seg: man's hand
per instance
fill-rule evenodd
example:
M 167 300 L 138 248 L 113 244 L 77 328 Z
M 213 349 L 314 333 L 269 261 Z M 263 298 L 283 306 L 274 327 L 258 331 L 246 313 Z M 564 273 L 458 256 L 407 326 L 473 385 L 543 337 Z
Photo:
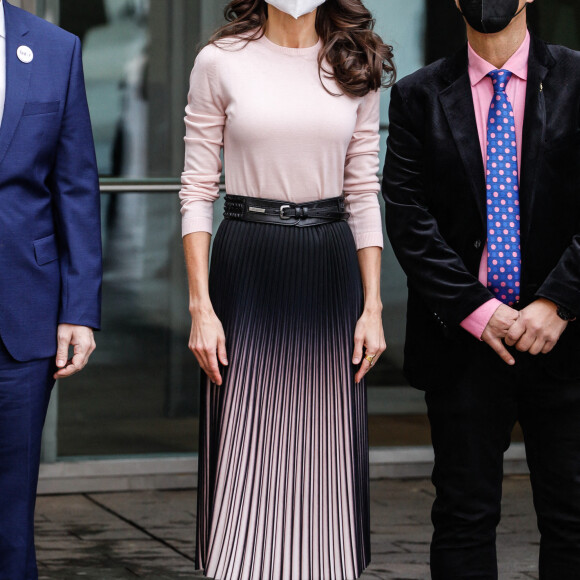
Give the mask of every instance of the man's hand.
M 506 305 L 501 304 L 496 310 L 485 329 L 481 338 L 485 342 L 499 355 L 501 359 L 509 365 L 515 365 L 515 360 L 506 348 L 502 341 L 519 318 L 519 313 L 515 310 Z
M 558 317 L 556 304 L 546 299 L 541 298 L 532 303 L 520 312 L 520 317 L 512 326 L 507 334 L 505 341 L 509 346 L 515 346 L 517 350 L 535 355 L 549 353 L 557 343 L 569 323 Z
M 54 379 L 63 379 L 71 376 L 84 368 L 96 346 L 92 329 L 87 327 L 67 324 L 60 324 L 58 327 L 58 348 L 56 358 L 56 365 L 59 369 L 54 375 Z M 73 355 L 71 359 L 68 358 L 69 346 L 73 346 Z

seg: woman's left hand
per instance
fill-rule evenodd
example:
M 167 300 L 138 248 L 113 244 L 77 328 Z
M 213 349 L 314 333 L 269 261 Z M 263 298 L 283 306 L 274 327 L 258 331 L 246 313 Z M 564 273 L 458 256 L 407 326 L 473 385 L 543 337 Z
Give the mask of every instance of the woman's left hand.
M 382 319 L 382 310 L 378 309 L 368 310 L 366 308 L 356 326 L 354 340 L 353 364 L 357 365 L 362 363 L 355 377 L 355 381 L 359 383 L 371 368 L 378 360 L 387 347 L 384 334 Z M 372 363 L 364 357 L 372 357 Z

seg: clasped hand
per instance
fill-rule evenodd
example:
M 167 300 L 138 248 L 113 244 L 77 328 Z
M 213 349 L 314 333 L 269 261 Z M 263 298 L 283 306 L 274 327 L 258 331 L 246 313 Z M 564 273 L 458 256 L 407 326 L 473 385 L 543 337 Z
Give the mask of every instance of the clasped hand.
M 519 312 L 506 305 L 499 306 L 489 322 L 482 336 L 482 340 L 488 344 L 508 365 L 515 365 L 515 360 L 505 346 L 514 346 L 519 352 L 528 352 L 533 355 L 549 353 L 557 343 L 569 323 L 558 317 L 556 304 L 546 299 L 540 298 Z

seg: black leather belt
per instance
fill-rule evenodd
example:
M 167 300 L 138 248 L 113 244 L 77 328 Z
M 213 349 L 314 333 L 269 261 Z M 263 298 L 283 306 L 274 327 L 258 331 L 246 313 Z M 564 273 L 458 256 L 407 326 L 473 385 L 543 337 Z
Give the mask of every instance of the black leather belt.
M 288 226 L 307 227 L 337 221 L 347 220 L 349 216 L 345 209 L 344 196 L 299 204 L 295 203 L 228 194 L 225 198 L 224 217 L 226 219 L 275 224 Z

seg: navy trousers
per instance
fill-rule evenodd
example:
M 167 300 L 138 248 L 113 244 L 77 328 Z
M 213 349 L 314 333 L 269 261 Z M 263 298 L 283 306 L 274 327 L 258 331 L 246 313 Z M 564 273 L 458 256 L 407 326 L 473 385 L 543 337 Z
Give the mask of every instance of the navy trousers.
M 545 371 L 539 358 L 513 351 L 517 362 L 515 367 L 508 367 L 485 343 L 473 344 L 473 351 L 466 369 L 457 380 L 447 386 L 428 392 L 426 397 L 435 452 L 433 479 L 437 494 L 432 513 L 434 533 L 431 549 L 431 571 L 433 580 L 496 580 L 498 576 L 496 553 L 496 528 L 500 520 L 503 471 L 503 453 L 509 447 L 512 428 L 518 419 L 523 429 L 539 529 L 541 533 L 539 569 L 541 580 L 576 580 L 580 578 L 580 381 L 555 379 Z
M 41 437 L 51 391 L 54 384 L 52 376 L 56 369 L 52 358 L 24 363 L 15 361 L 9 354 L 0 339 L 0 580 L 38 580 L 34 541 L 34 513 L 40 457 Z

